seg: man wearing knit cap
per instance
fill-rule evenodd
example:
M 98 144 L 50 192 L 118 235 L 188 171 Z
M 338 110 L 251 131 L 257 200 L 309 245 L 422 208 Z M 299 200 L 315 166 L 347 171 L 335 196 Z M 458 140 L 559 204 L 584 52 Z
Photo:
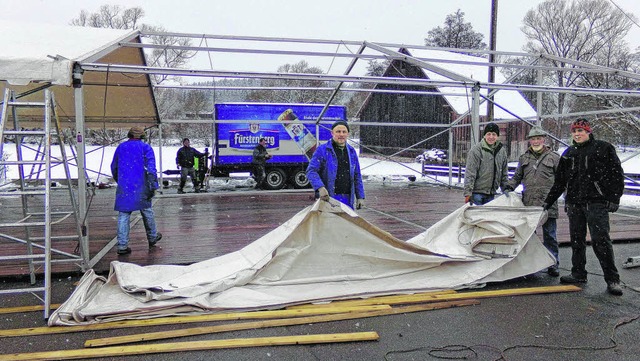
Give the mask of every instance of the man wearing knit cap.
M 183 146 L 177 151 L 176 162 L 177 167 L 180 168 L 180 173 L 181 175 L 178 190 L 178 194 L 184 194 L 184 187 L 188 176 L 190 177 L 193 185 L 194 193 L 200 193 L 200 185 L 196 174 L 195 163 L 195 158 L 204 156 L 204 154 L 191 147 L 189 138 L 183 138 Z
M 593 137 L 590 123 L 582 117 L 571 124 L 572 144 L 564 151 L 560 160 L 554 183 L 542 206 L 547 211 L 566 189 L 565 202 L 565 209 L 568 215 L 572 253 L 572 265 L 571 274 L 560 278 L 561 283 L 587 283 L 586 256 L 586 235 L 588 226 L 594 251 L 602 268 L 609 293 L 613 295 L 623 295 L 620 278 L 616 267 L 612 244 L 609 234 L 609 212 L 616 212 L 624 189 L 624 173 L 614 147 L 608 142 L 597 140 Z
M 469 203 L 473 205 L 482 205 L 494 199 L 499 186 L 506 193 L 508 190 L 508 179 L 507 156 L 506 151 L 501 143 L 498 139 L 500 132 L 498 125 L 492 122 L 486 125 L 484 129 L 483 138 L 479 143 L 472 147 L 467 156 L 464 181 L 464 191 L 465 203 Z
M 332 139 L 318 147 L 314 153 L 307 168 L 307 175 L 311 184 L 316 191 L 316 197 L 326 201 L 331 197 L 336 199 L 352 208 L 359 209 L 363 207 L 365 197 L 358 156 L 354 148 L 347 143 L 349 128 L 347 122 L 340 120 L 334 123 L 331 129 Z
M 158 186 L 154 152 L 150 145 L 142 141 L 144 137 L 144 128 L 137 126 L 133 126 L 128 133 L 128 140 L 120 144 L 116 149 L 111 165 L 112 175 L 117 184 L 114 210 L 119 212 L 117 224 L 118 255 L 125 255 L 131 253 L 131 249 L 128 245 L 130 227 L 130 216 L 133 211 L 139 210 L 142 216 L 149 247 L 153 247 L 162 237 L 161 233 L 157 232 L 151 200 Z

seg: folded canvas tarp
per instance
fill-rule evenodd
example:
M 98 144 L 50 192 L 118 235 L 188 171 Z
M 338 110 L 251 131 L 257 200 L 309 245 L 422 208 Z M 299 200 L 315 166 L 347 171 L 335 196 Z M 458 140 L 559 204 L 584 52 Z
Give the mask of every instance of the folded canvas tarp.
M 287 305 L 350 298 L 470 287 L 527 275 L 553 265 L 554 259 L 534 233 L 545 214 L 540 207 L 524 207 L 517 196 L 503 196 L 484 206 L 464 205 L 421 234 L 407 241 L 400 240 L 364 220 L 352 210 L 333 200 L 329 202 L 319 201 L 301 211 L 285 223 L 239 251 L 187 266 L 163 265 L 142 266 L 114 261 L 108 278 L 98 276 L 90 270 L 85 274 L 68 300 L 52 314 L 49 320 L 49 325 L 72 325 L 205 312 L 224 312 L 280 308 Z

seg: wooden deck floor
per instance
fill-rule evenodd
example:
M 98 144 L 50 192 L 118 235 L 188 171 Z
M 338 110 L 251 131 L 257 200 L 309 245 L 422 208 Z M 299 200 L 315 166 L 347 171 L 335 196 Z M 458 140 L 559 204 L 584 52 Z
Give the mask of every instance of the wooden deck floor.
M 148 249 L 142 222 L 138 222 L 131 227 L 130 242 L 132 254 L 118 257 L 114 248 L 109 249 L 104 256 L 93 268 L 98 273 L 108 272 L 110 261 L 119 260 L 143 265 L 160 264 L 190 264 L 238 250 L 272 230 L 313 202 L 311 190 L 291 191 L 258 191 L 243 189 L 196 194 L 192 193 L 177 196 L 175 189 L 168 189 L 156 198 L 154 208 L 158 230 L 163 233 L 163 238 L 154 249 Z M 363 218 L 400 239 L 407 240 L 417 235 L 462 205 L 462 190 L 415 183 L 366 183 L 367 208 L 358 212 Z M 116 237 L 116 213 L 113 209 L 114 189 L 99 189 L 91 199 L 89 217 L 90 254 L 92 258 Z M 637 212 L 632 219 L 616 213 L 612 217 L 611 235 L 614 240 L 636 240 L 640 232 L 640 223 Z M 22 214 L 20 198 L 3 199 L 0 209 L 0 223 L 12 221 Z M 4 262 L 0 263 L 0 276 L 21 275 L 29 273 L 26 262 Z M 25 254 L 24 246 L 0 238 L 1 255 Z M 52 268 L 52 273 L 80 272 L 79 266 L 71 263 L 55 263 Z M 561 243 L 569 240 L 566 216 L 562 212 L 559 221 L 558 237 Z M 56 241 L 53 247 L 72 253 L 77 243 L 73 241 Z M 8 233 L 6 229 L 0 229 L 1 233 L 22 237 L 24 231 L 20 228 L 10 228 Z M 54 227 L 53 235 L 73 227 L 71 223 L 63 223 Z

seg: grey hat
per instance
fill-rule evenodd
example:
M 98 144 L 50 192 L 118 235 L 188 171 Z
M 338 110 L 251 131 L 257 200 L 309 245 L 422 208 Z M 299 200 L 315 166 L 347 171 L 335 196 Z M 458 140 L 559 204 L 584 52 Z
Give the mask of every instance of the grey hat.
M 527 138 L 531 138 L 537 136 L 547 136 L 547 134 L 542 128 L 538 126 L 534 126 L 529 132 L 527 136 Z

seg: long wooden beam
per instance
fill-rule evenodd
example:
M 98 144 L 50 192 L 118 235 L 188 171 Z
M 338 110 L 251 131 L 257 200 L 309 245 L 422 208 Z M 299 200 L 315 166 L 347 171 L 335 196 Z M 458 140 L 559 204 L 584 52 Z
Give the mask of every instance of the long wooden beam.
M 312 315 L 340 313 L 390 309 L 390 305 L 367 305 L 365 306 L 353 306 L 330 308 L 325 307 L 294 310 L 253 311 L 249 312 L 212 314 L 189 316 L 178 316 L 139 320 L 130 320 L 73 326 L 60 326 L 27 328 L 0 330 L 0 337 L 16 337 L 66 333 L 112 329 L 153 326 L 172 324 L 182 324 L 200 322 L 225 321 L 256 319 L 269 319 L 287 317 L 299 317 Z
M 381 304 L 387 304 L 392 305 L 430 302 L 451 301 L 455 300 L 472 299 L 499 297 L 507 297 L 523 295 L 545 294 L 549 293 L 572 292 L 581 291 L 581 288 L 573 285 L 560 285 L 556 286 L 548 286 L 485 291 L 463 292 L 448 294 L 431 294 L 429 293 L 423 294 L 399 295 L 376 297 L 365 299 L 337 301 L 325 304 L 308 304 L 288 307 L 288 309 L 299 309 L 338 306 L 357 306 Z
M 0 308 L 0 314 L 19 313 L 39 311 L 43 311 L 44 309 L 44 305 L 34 305 L 32 306 L 26 306 L 10 307 L 6 307 Z M 61 305 L 59 304 L 54 304 L 50 305 L 50 310 L 52 310 L 56 309 Z
M 146 354 L 209 350 L 231 348 L 309 344 L 366 341 L 374 341 L 379 339 L 379 335 L 375 332 L 357 332 L 354 333 L 320 334 L 308 335 L 253 338 L 197 341 L 143 345 L 119 346 L 91 349 L 80 349 L 0 355 L 0 361 L 17 361 L 62 360 L 137 355 Z
M 339 314 L 283 319 L 261 321 L 208 326 L 139 334 L 87 340 L 84 347 L 97 347 L 163 339 L 182 337 L 223 332 L 262 328 L 308 324 L 354 319 L 415 312 L 480 304 L 478 300 L 463 300 L 460 301 L 432 303 L 395 308 L 384 310 L 361 312 L 355 312 Z

